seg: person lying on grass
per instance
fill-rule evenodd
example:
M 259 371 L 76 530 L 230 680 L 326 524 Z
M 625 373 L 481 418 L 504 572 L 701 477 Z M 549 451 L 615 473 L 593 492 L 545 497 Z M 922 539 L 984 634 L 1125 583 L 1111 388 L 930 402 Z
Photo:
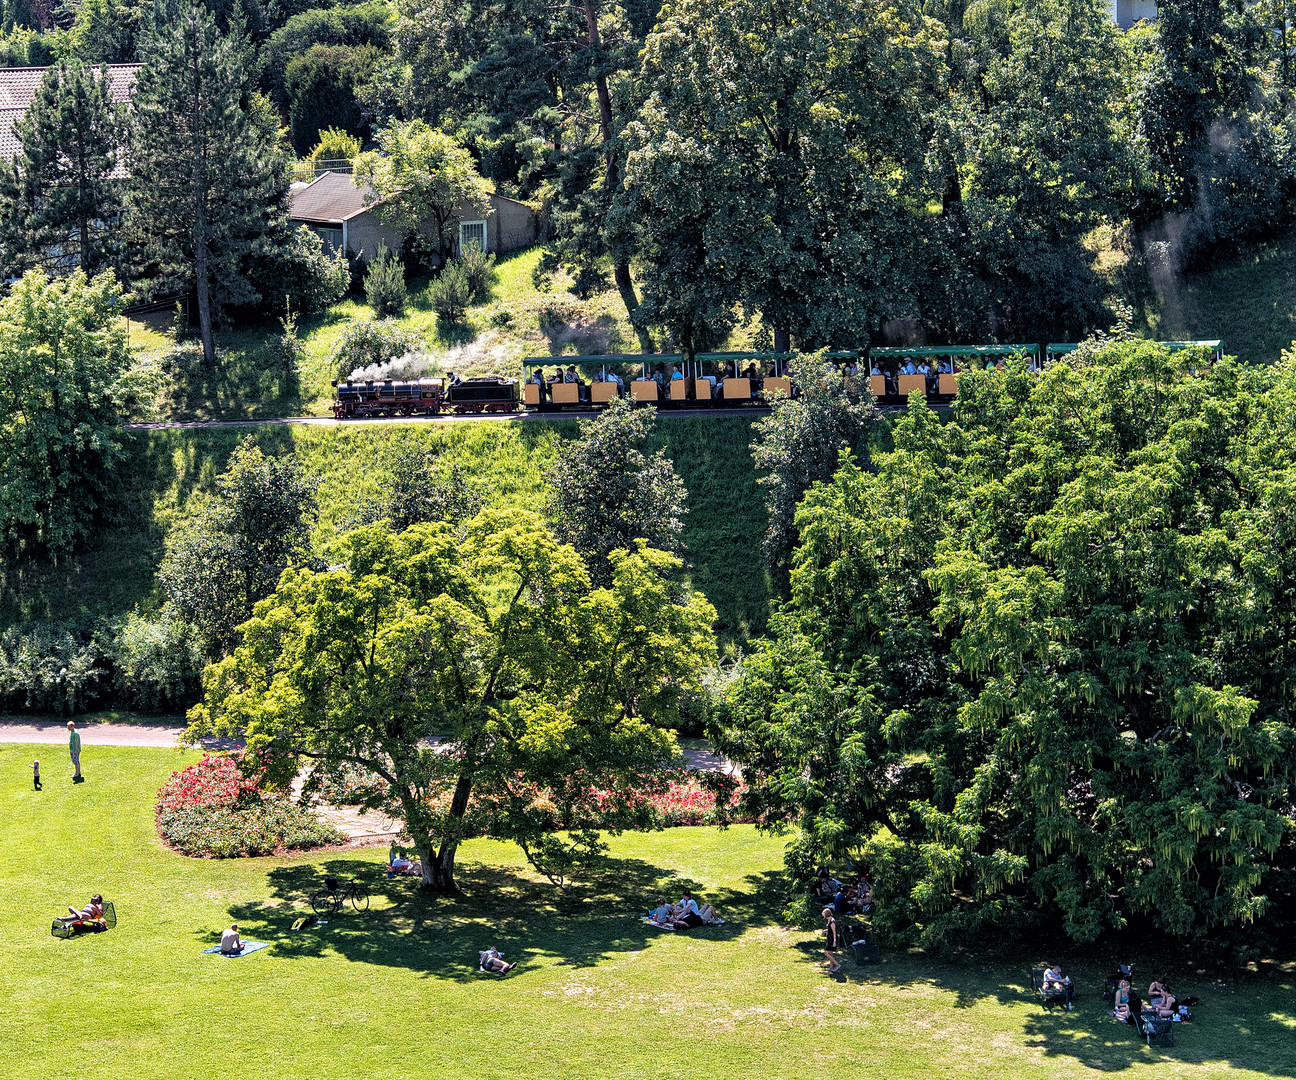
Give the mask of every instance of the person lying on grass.
M 507 973 L 517 966 L 516 963 L 506 963 L 496 948 L 493 946 L 488 949 L 479 953 L 479 967 L 481 971 L 497 973 L 502 975 Z
M 66 924 L 77 922 L 91 922 L 103 918 L 103 900 L 101 895 L 95 894 L 91 899 L 88 905 L 81 909 L 70 906 L 68 907 L 69 915 L 60 917 L 60 921 Z
M 222 932 L 220 946 L 221 955 L 236 955 L 242 952 L 244 946 L 242 942 L 237 924 L 231 924 L 231 926 Z

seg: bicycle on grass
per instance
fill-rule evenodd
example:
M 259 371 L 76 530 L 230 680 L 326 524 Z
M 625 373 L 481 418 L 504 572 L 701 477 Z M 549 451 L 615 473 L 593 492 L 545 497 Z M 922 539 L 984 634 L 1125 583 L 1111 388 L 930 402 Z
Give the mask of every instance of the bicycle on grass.
M 336 878 L 328 877 L 325 882 L 325 888 L 314 893 L 310 898 L 311 906 L 317 915 L 340 912 L 348 899 L 356 912 L 367 911 L 369 906 L 369 895 L 362 885 L 354 880 L 344 886 Z

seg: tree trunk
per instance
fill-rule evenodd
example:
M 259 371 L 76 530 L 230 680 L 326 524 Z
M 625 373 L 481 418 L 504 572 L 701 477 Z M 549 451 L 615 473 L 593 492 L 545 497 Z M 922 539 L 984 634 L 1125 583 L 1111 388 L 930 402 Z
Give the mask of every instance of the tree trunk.
M 210 297 L 208 275 L 208 254 L 206 241 L 204 237 L 197 242 L 195 252 L 195 280 L 199 317 L 199 324 L 205 364 L 210 368 L 215 368 L 215 357 L 210 305 Z
M 610 94 L 605 74 L 596 69 L 595 84 L 600 116 L 600 132 L 604 147 L 605 161 L 605 198 L 609 207 L 619 185 L 619 165 L 612 139 L 612 108 Z M 654 344 L 648 329 L 637 324 L 635 318 L 639 302 L 633 286 L 627 259 L 620 252 L 612 251 L 614 279 L 631 323 L 635 328 L 643 352 L 650 353 L 654 351 Z M 601 39 L 598 27 L 598 12 L 594 0 L 586 0 L 583 7 L 587 24 L 587 40 L 591 49 L 601 56 Z
M 786 353 L 790 351 L 790 334 L 788 330 L 784 329 L 776 329 L 773 333 L 773 351 L 776 353 Z
M 423 869 L 422 880 L 424 887 L 436 892 L 453 893 L 458 891 L 454 878 L 454 865 L 458 844 L 462 835 L 462 826 L 473 784 L 472 772 L 465 772 L 458 777 L 448 814 L 452 823 L 443 840 L 439 850 L 434 850 L 431 836 L 424 831 L 426 839 L 418 843 Z M 419 808 L 406 806 L 406 823 L 411 825 Z

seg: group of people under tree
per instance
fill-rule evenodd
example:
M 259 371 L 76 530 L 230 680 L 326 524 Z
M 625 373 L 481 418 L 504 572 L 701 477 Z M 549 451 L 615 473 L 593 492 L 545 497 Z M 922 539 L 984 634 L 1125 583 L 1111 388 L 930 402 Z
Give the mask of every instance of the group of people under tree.
M 668 903 L 664 897 L 659 897 L 657 905 L 649 916 L 651 922 L 660 928 L 672 930 L 690 930 L 704 925 L 717 924 L 723 922 L 711 904 L 703 904 L 699 906 L 689 890 L 684 890 L 676 903 Z

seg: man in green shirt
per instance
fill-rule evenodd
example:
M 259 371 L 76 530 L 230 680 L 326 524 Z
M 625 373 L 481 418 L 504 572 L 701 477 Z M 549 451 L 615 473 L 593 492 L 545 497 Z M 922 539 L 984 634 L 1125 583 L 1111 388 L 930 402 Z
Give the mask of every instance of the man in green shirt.
M 83 782 L 80 766 L 81 738 L 80 734 L 76 731 L 74 722 L 69 721 L 67 725 L 69 732 L 69 751 L 74 770 L 74 783 Z

